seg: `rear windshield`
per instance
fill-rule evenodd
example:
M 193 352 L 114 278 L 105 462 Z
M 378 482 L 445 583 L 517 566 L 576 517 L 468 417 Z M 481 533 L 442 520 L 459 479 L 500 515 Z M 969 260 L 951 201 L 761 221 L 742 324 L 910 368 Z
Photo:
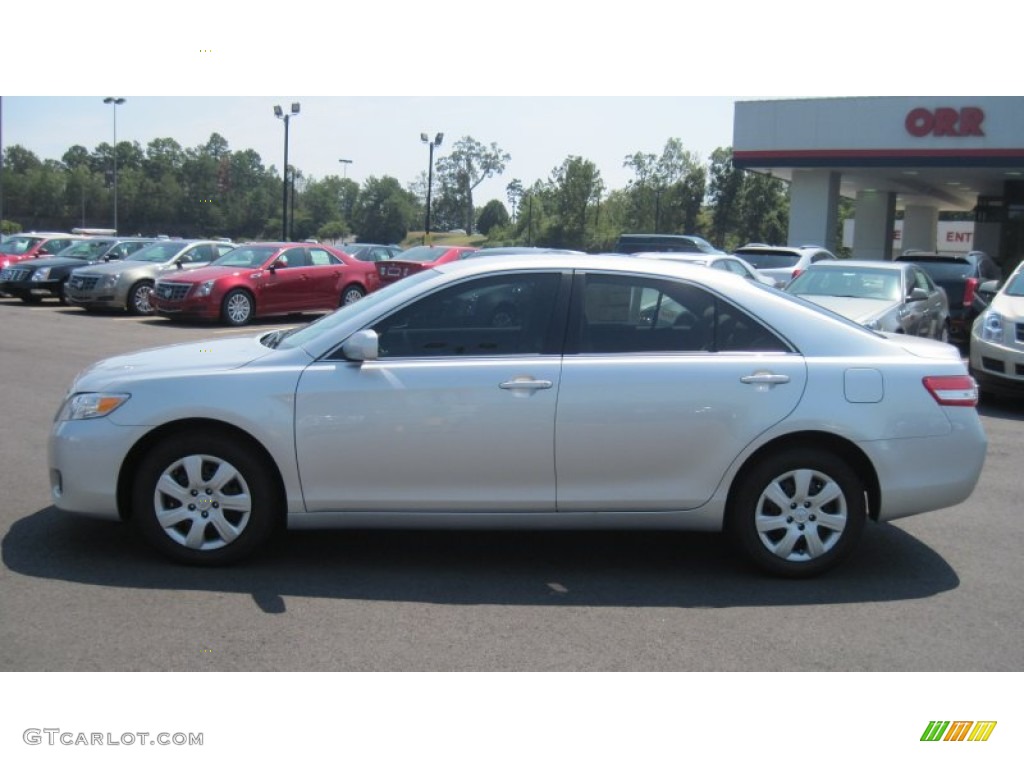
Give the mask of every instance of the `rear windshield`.
M 751 264 L 757 269 L 767 269 L 792 267 L 796 265 L 800 258 L 799 254 L 790 252 L 774 251 L 761 251 L 751 252 L 740 249 L 735 252 L 735 255 L 742 256 L 742 258 Z
M 973 276 L 974 268 L 969 261 L 961 259 L 945 258 L 901 258 L 897 261 L 915 263 L 931 275 L 935 281 L 952 280 Z
M 417 246 L 402 252 L 397 258 L 402 261 L 421 262 L 431 262 L 437 260 L 451 249 L 447 247 L 435 246 Z

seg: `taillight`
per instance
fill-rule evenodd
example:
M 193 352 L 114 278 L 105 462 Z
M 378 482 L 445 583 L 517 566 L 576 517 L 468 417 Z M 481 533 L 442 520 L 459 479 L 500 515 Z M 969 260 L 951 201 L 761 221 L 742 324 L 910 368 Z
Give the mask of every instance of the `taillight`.
M 932 376 L 924 377 L 923 382 L 924 386 L 940 405 L 975 407 L 978 402 L 978 391 L 977 384 L 970 375 L 956 375 L 954 376 Z
M 972 305 L 976 290 L 979 284 L 979 278 L 966 278 L 963 305 L 965 307 L 971 307 Z

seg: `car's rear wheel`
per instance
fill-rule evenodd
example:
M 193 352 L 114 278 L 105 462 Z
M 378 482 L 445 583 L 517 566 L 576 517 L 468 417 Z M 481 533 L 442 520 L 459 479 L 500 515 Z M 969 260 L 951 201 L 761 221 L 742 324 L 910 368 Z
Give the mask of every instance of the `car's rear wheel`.
M 856 545 L 865 524 L 866 506 L 864 485 L 847 461 L 827 450 L 791 448 L 760 460 L 736 480 L 738 487 L 727 513 L 727 526 L 739 545 L 758 566 L 773 574 L 790 577 L 805 577 L 819 574 L 833 567 L 850 553 Z
M 349 285 L 343 291 L 341 297 L 340 306 L 344 306 L 357 302 L 365 296 L 365 292 L 359 285 Z
M 221 316 L 224 322 L 233 326 L 241 326 L 247 324 L 252 319 L 254 312 L 254 303 L 252 295 L 242 289 L 236 289 L 229 292 L 225 297 L 222 303 Z
M 154 310 L 150 302 L 150 298 L 153 288 L 153 283 L 149 281 L 141 281 L 133 285 L 129 291 L 127 305 L 128 312 L 133 315 L 141 316 L 153 314 Z
M 273 483 L 271 469 L 259 453 L 243 441 L 217 433 L 176 434 L 158 443 L 141 462 L 134 481 L 132 521 L 144 538 L 163 554 L 179 562 L 190 564 L 221 565 L 235 562 L 249 555 L 269 538 L 281 508 L 281 501 Z

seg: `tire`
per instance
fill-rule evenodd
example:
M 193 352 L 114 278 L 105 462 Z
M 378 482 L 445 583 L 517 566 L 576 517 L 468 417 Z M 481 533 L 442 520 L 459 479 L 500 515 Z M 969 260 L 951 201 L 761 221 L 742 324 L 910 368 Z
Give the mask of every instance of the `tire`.
M 254 303 L 252 295 L 243 289 L 234 289 L 228 293 L 222 301 L 221 312 L 221 317 L 224 323 L 233 326 L 243 326 L 250 322 L 254 314 Z
M 271 478 L 271 467 L 244 441 L 218 433 L 177 434 L 161 441 L 147 454 L 138 467 L 133 486 L 132 523 L 143 537 L 162 554 L 177 562 L 196 565 L 227 565 L 247 557 L 267 541 L 275 529 L 283 503 Z
M 19 297 L 23 303 L 32 305 L 39 304 L 43 301 L 41 296 L 29 294 L 27 295 L 23 295 Z
M 340 301 L 339 306 L 345 306 L 356 302 L 365 296 L 365 292 L 359 285 L 350 285 L 343 290 Z
M 865 489 L 857 474 L 845 460 L 827 450 L 800 448 L 791 448 L 763 459 L 737 478 L 737 489 L 727 513 L 727 527 L 739 546 L 759 568 L 773 574 L 788 577 L 809 577 L 825 572 L 837 564 L 854 549 L 865 525 L 866 513 Z
M 127 308 L 129 314 L 137 316 L 150 315 L 154 314 L 154 310 L 149 300 L 153 287 L 153 283 L 149 281 L 140 281 L 132 286 L 128 293 Z
M 950 343 L 949 325 L 947 321 L 941 327 L 938 339 L 943 342 Z

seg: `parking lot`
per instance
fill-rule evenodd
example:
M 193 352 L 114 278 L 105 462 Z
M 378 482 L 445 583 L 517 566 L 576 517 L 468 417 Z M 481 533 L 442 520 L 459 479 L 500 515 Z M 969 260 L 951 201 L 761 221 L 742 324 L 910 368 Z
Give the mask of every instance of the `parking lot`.
M 0 299 L 0 385 L 6 396 L 0 452 L 2 568 L 0 598 L 0 667 L 4 670 L 458 670 L 1017 671 L 1024 667 L 1024 560 L 1020 557 L 1021 437 L 1024 432 L 1024 405 L 984 403 L 980 410 L 990 443 L 985 470 L 973 497 L 958 507 L 869 527 L 853 559 L 821 578 L 795 582 L 767 578 L 750 569 L 719 535 L 648 533 L 296 532 L 256 559 L 228 569 L 187 568 L 162 561 L 125 526 L 77 518 L 50 506 L 45 445 L 50 422 L 76 371 L 105 356 L 139 348 L 279 327 L 275 319 L 240 330 L 85 312 L 51 303 L 30 307 L 11 299 Z

